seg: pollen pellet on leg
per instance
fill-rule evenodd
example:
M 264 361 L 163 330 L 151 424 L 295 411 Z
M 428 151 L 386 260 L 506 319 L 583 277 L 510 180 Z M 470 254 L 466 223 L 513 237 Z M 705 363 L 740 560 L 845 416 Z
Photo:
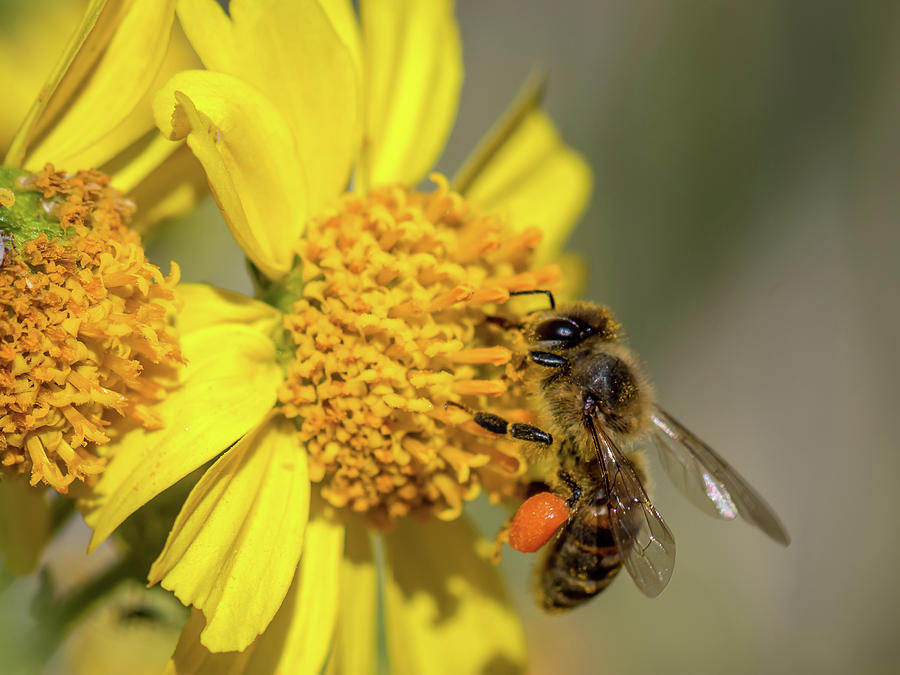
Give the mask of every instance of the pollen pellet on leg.
M 509 542 L 511 547 L 518 551 L 525 553 L 535 552 L 543 546 L 569 518 L 570 512 L 564 500 L 555 494 L 548 492 L 541 492 L 531 497 L 521 504 L 514 516 L 509 531 Z

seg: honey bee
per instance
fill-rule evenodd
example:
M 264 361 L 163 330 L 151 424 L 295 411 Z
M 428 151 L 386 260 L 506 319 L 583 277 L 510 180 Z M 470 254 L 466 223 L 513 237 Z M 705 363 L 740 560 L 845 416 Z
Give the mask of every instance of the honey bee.
M 674 570 L 675 538 L 645 491 L 646 476 L 636 448 L 647 441 L 656 447 L 665 471 L 682 493 L 701 509 L 717 517 L 732 520 L 740 516 L 783 545 L 790 543 L 786 530 L 764 499 L 718 454 L 655 403 L 653 391 L 634 354 L 622 341 L 620 327 L 606 307 L 586 302 L 570 303 L 557 308 L 549 291 L 531 291 L 547 293 L 552 309 L 531 314 L 520 328 L 526 346 L 525 377 L 540 408 L 538 417 L 546 429 L 522 424 L 513 425 L 490 413 L 474 413 L 474 420 L 484 428 L 544 446 L 550 448 L 556 474 L 548 477 L 548 491 L 541 491 L 522 504 L 507 529 L 511 546 L 533 552 L 553 538 L 539 566 L 538 605 L 551 612 L 578 606 L 605 589 L 623 565 L 639 589 L 649 597 L 656 597 L 666 586 Z

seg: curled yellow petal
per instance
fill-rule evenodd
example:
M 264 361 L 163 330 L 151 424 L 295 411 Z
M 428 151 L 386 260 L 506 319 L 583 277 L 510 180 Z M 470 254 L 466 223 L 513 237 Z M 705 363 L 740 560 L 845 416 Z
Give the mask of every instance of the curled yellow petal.
M 433 166 L 442 151 L 455 119 L 463 75 L 460 38 L 452 0 L 364 0 L 360 3 L 363 43 L 365 100 L 362 178 L 366 186 L 397 182 L 413 185 L 420 181 Z
M 391 670 L 396 675 L 424 675 L 450 673 L 525 672 L 525 644 L 520 623 L 503 589 L 503 582 L 497 569 L 480 549 L 478 536 L 463 518 L 447 523 L 435 521 L 422 525 L 408 520 L 402 522 L 395 531 L 385 535 L 386 572 L 384 586 L 385 624 Z
M 201 636 L 201 643 L 213 652 L 244 650 L 267 627 L 281 605 L 295 572 L 303 544 L 303 534 L 309 511 L 309 482 L 305 451 L 298 446 L 295 426 L 282 420 L 265 424 L 242 439 L 222 456 L 202 477 L 181 509 L 161 554 L 153 564 L 148 576 L 149 583 L 160 582 L 183 602 L 202 610 L 207 622 Z
M 275 347 L 267 337 L 246 326 L 212 326 L 184 337 L 182 344 L 183 353 L 189 362 L 180 374 L 181 384 L 153 409 L 164 421 L 165 427 L 151 432 L 138 428 L 125 434 L 115 445 L 115 452 L 94 490 L 95 496 L 84 506 L 89 512 L 84 519 L 94 530 L 91 545 L 92 550 L 132 513 L 155 496 L 222 451 L 261 421 L 275 403 L 277 389 L 282 380 L 282 373 L 275 360 Z
M 186 71 L 173 77 L 158 93 L 154 103 L 156 121 L 163 134 L 174 140 L 185 138 L 206 172 L 210 187 L 234 236 L 246 254 L 269 279 L 278 279 L 290 268 L 294 243 L 301 233 L 306 220 L 308 203 L 306 177 L 296 151 L 294 139 L 281 114 L 265 96 L 241 80 L 226 74 L 202 71 Z
M 298 154 L 306 172 L 309 187 L 310 211 L 317 212 L 322 205 L 345 190 L 360 143 L 361 129 L 358 31 L 350 3 L 345 0 L 286 2 L 282 0 L 232 0 L 227 16 L 215 0 L 183 0 L 179 4 L 179 16 L 188 35 L 207 68 L 235 76 L 259 90 L 281 112 L 296 140 Z

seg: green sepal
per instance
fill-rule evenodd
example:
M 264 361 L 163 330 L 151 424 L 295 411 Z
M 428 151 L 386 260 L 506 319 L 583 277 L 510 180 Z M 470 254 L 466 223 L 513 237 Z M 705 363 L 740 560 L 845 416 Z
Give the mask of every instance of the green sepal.
M 14 248 L 19 249 L 26 243 L 44 234 L 50 239 L 62 239 L 64 233 L 61 224 L 49 209 L 45 208 L 47 202 L 38 191 L 24 190 L 20 187 L 19 178 L 31 175 L 27 172 L 17 169 L 0 167 L 0 188 L 7 188 L 15 194 L 15 203 L 9 207 L 0 206 L 0 231 L 4 236 L 6 246 L 11 239 Z

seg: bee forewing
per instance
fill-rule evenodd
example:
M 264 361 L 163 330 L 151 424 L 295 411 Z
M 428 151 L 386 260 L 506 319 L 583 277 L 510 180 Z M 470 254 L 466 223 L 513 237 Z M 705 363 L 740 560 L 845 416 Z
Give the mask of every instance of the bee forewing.
M 595 424 L 591 418 L 586 418 L 586 423 L 605 474 L 609 498 L 610 520 L 613 537 L 626 569 L 640 590 L 649 597 L 656 597 L 667 585 L 674 569 L 675 553 L 675 542 L 671 532 L 650 501 L 634 469 L 615 444 L 604 431 L 601 424 Z
M 653 436 L 663 467 L 678 489 L 696 505 L 706 512 L 724 519 L 734 519 L 738 514 L 778 542 L 787 546 L 790 540 L 785 528 L 769 505 L 731 466 L 706 444 L 662 409 L 656 407 L 651 416 L 657 430 Z

